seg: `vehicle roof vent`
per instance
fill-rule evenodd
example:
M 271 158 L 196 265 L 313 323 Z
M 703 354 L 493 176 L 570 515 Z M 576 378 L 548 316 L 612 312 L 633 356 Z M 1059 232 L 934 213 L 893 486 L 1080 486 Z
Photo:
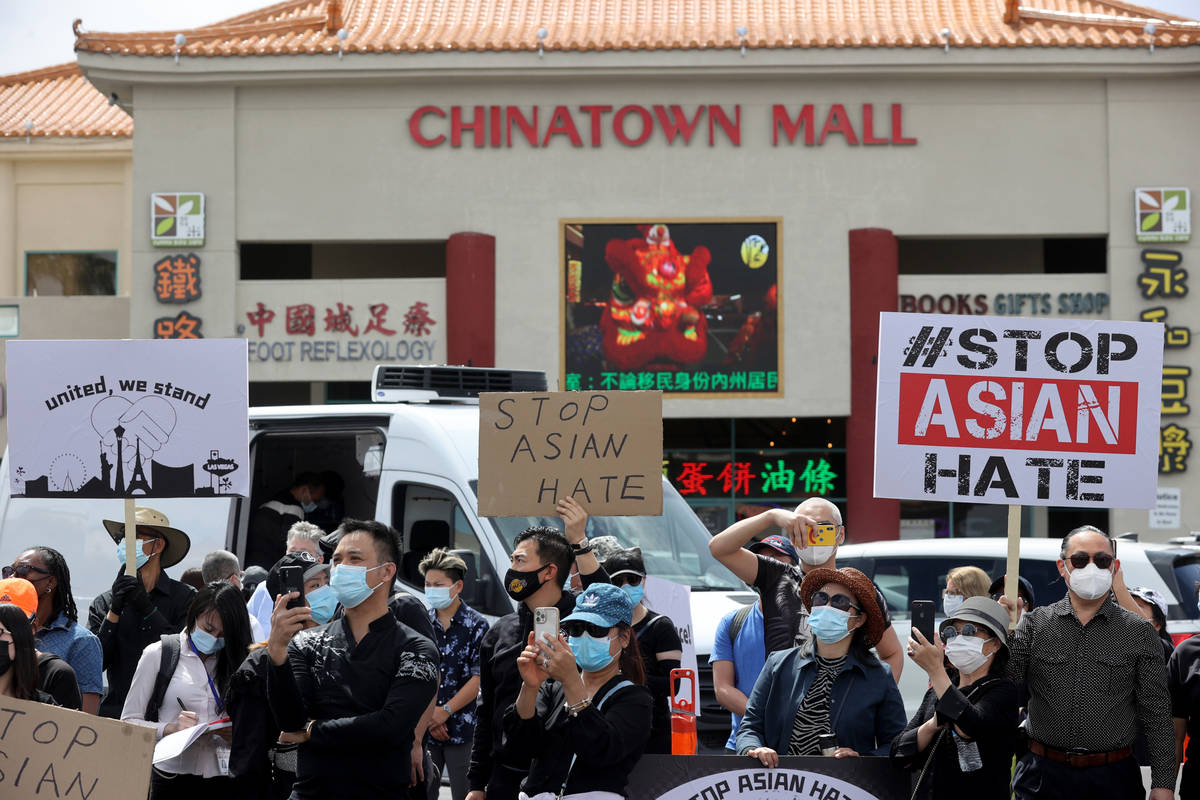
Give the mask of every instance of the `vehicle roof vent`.
M 429 397 L 431 392 L 442 398 L 476 398 L 483 392 L 547 391 L 547 376 L 542 370 L 514 370 L 458 366 L 428 366 L 376 365 L 373 378 L 372 401 L 377 402 L 398 402 Z

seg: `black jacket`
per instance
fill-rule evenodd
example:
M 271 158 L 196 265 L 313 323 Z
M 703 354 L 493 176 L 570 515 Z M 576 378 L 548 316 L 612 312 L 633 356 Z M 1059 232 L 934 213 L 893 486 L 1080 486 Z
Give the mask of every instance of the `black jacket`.
M 266 647 L 262 647 L 250 652 L 231 678 L 225 704 L 232 723 L 232 737 L 230 760 L 230 770 L 240 791 L 240 796 L 265 798 L 269 796 L 272 774 L 268 751 L 277 740 L 280 731 L 271 712 L 267 694 L 267 673 L 271 665 Z
M 1018 694 L 1016 685 L 1005 676 L 988 676 L 969 687 L 966 695 L 953 685 L 939 699 L 932 688 L 927 691 L 919 708 L 906 727 L 891 743 L 891 759 L 896 766 L 913 771 L 915 781 L 929 756 L 929 748 L 917 752 L 917 729 L 936 713 L 942 720 L 955 725 L 977 744 L 983 767 L 978 770 L 964 773 L 960 768 L 956 744 L 947 728 L 944 733 L 935 734 L 934 742 L 941 738 L 931 764 L 920 786 L 918 797 L 933 798 L 951 797 L 975 800 L 1007 800 L 1011 795 L 1009 786 L 1013 757 L 1017 743 Z
M 346 618 L 296 634 L 289 646 L 287 663 L 268 669 L 268 699 L 279 730 L 301 730 L 312 719 L 311 740 L 299 746 L 297 778 L 293 788 L 293 798 L 370 798 L 401 796 L 410 783 L 410 757 L 416 725 L 436 693 L 439 675 L 437 650 L 431 642 L 386 613 L 370 623 L 368 635 L 356 643 Z
M 74 670 L 68 663 L 52 653 L 39 652 L 37 660 L 38 670 L 38 688 L 53 697 L 57 705 L 67 709 L 82 710 L 82 698 Z
M 249 525 L 245 566 L 259 566 L 269 570 L 274 563 L 285 554 L 287 534 L 293 524 L 304 519 L 304 512 L 289 490 L 283 490 L 254 510 Z
M 623 687 L 606 697 L 626 677 L 618 673 L 593 695 L 593 703 L 574 717 L 566 713 L 563 687 L 556 681 L 546 681 L 538 692 L 536 715 L 528 720 L 520 719 L 514 703 L 504 712 L 505 748 L 507 753 L 532 762 L 523 789 L 530 797 L 544 791 L 557 794 L 567 780 L 564 794 L 605 791 L 624 795 L 628 776 L 642 755 L 650 736 L 652 698 L 646 687 L 635 685 Z

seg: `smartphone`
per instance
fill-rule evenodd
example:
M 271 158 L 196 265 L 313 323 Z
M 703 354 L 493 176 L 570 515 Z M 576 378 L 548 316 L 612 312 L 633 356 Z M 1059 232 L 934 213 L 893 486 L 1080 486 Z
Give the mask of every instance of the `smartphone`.
M 934 643 L 934 602 L 927 600 L 913 600 L 912 605 L 912 614 L 911 618 L 912 628 L 921 632 L 927 642 Z
M 535 642 L 541 644 L 545 642 L 543 635 L 549 635 L 552 641 L 557 641 L 559 634 L 559 610 L 555 607 L 539 607 L 534 610 L 534 624 Z
M 280 572 L 284 593 L 296 592 L 298 596 L 288 601 L 287 608 L 294 608 L 304 605 L 304 567 L 295 565 L 281 567 Z
M 821 524 L 808 529 L 808 535 L 807 546 L 833 546 L 837 544 L 837 526 L 833 524 Z

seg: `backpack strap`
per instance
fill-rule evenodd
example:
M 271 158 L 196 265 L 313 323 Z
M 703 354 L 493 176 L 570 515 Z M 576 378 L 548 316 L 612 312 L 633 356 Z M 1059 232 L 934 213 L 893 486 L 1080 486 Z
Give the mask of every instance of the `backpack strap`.
M 156 677 L 153 692 L 148 702 L 143 717 L 149 722 L 159 722 L 159 714 L 165 695 L 168 686 L 179 661 L 181 650 L 179 635 L 175 634 L 164 634 L 160 636 L 161 648 L 160 664 Z
M 736 611 L 731 621 L 728 631 L 731 646 L 735 646 L 737 637 L 753 609 L 753 603 L 742 606 Z

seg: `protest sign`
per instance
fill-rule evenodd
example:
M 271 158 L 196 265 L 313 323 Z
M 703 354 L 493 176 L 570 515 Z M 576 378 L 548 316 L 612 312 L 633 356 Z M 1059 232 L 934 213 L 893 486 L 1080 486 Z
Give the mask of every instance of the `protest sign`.
M 693 633 L 693 627 L 691 611 L 691 591 L 689 586 L 648 575 L 644 580 L 645 592 L 643 602 L 646 607 L 669 618 L 677 630 L 682 646 L 681 668 L 690 669 L 698 675 L 697 658 Z M 696 703 L 696 714 L 700 713 L 699 702 Z
M 5 697 L 0 699 L 0 794 L 6 800 L 55 797 L 89 800 L 122 800 L 147 797 L 155 736 L 153 728 L 126 723 L 45 704 Z
M 1051 506 L 1149 508 L 1155 505 L 1164 327 L 1159 323 L 883 313 L 880 320 L 875 461 L 875 496 L 908 499 Z
M 187 497 L 249 494 L 247 357 L 245 340 L 205 340 L 15 341 L 7 342 L 7 384 L 9 391 L 9 441 L 13 496 L 94 498 Z
M 640 759 L 630 776 L 626 791 L 627 796 L 641 800 L 795 800 L 799 798 L 815 798 L 827 800 L 906 800 L 909 796 L 909 774 L 893 767 L 889 759 L 881 757 L 865 757 L 838 759 L 826 757 L 779 757 L 779 767 L 769 769 L 746 756 L 647 756 Z
M 480 393 L 480 422 L 478 507 L 481 516 L 554 516 L 557 501 L 569 495 L 581 503 L 591 515 L 658 515 L 662 513 L 662 393 L 656 391 L 634 392 L 614 391 L 606 392 L 514 393 Z

